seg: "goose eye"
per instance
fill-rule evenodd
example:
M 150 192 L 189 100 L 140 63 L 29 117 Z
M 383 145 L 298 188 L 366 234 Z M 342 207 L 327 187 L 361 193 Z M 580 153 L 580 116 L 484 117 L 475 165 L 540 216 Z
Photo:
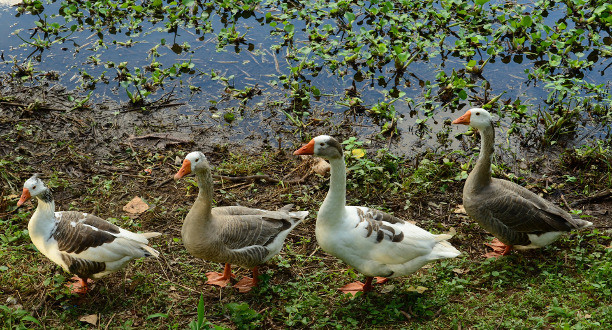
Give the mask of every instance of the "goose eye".
M 195 162 L 199 162 L 199 158 L 196 158 Z
M 324 143 L 320 143 L 320 146 L 324 146 L 325 144 Z
M 33 185 L 32 190 L 36 190 L 36 188 L 38 187 L 34 186 Z
M 477 112 L 476 115 L 479 116 L 480 114 L 481 113 Z

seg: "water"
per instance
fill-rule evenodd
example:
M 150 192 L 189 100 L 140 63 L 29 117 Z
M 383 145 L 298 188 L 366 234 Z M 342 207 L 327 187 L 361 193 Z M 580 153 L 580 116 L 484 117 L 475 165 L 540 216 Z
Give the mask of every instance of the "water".
M 96 49 L 97 33 L 88 28 L 76 30 L 66 41 L 54 43 L 40 53 L 27 45 L 17 36 L 29 40 L 38 17 L 26 14 L 17 17 L 16 7 L 7 6 L 7 1 L 2 1 L 0 7 L 0 34 L 6 37 L 0 41 L 0 51 L 5 61 L 0 67 L 0 71 L 11 72 L 14 58 L 19 65 L 32 60 L 38 70 L 60 72 L 59 83 L 70 89 L 85 88 L 84 93 L 93 88 L 92 100 L 98 102 L 105 100 L 123 102 L 127 100 L 125 88 L 116 80 L 119 70 L 103 64 L 127 61 L 127 69 L 132 73 L 151 64 L 154 59 L 160 62 L 163 69 L 175 64 L 190 61 L 195 65 L 191 73 L 167 78 L 164 88 L 156 90 L 149 98 L 154 99 L 172 90 L 177 99 L 187 103 L 178 110 L 181 114 L 193 116 L 195 120 L 206 124 L 227 125 L 222 119 L 228 108 L 243 111 L 244 117 L 232 124 L 247 134 L 255 130 L 273 136 L 277 134 L 261 123 L 262 118 L 277 115 L 279 120 L 286 120 L 280 111 L 284 106 L 269 106 L 280 103 L 289 108 L 290 91 L 279 85 L 279 76 L 289 76 L 296 62 L 286 59 L 287 46 L 277 47 L 282 44 L 282 35 L 270 35 L 274 28 L 259 22 L 265 19 L 265 7 L 246 18 L 238 19 L 235 28 L 242 34 L 246 33 L 246 39 L 236 46 L 230 45 L 221 50 L 217 50 L 217 38 L 222 29 L 232 27 L 223 21 L 224 10 L 212 10 L 210 20 L 213 33 L 195 34 L 193 27 L 179 26 L 176 35 L 158 30 L 165 22 L 141 22 L 139 31 L 126 36 L 126 30 L 112 35 L 107 28 L 101 29 L 109 49 Z M 448 77 L 453 72 L 465 69 L 466 59 L 448 54 L 427 62 L 417 60 L 409 66 L 396 87 L 413 101 L 399 100 L 393 104 L 401 119 L 396 123 L 401 135 L 390 146 L 405 154 L 425 148 L 439 148 L 437 133 L 445 130 L 454 135 L 457 129 L 450 131 L 443 120 L 456 118 L 458 109 L 481 105 L 476 101 L 465 100 L 436 112 L 432 118 L 426 110 L 429 99 L 423 95 L 426 82 L 435 83 L 438 72 L 444 72 Z M 527 84 L 528 80 L 524 72 L 533 67 L 534 61 L 526 59 L 505 63 L 498 57 L 486 65 L 481 77 L 474 78 L 478 85 L 488 82 L 488 90 L 477 86 L 475 94 L 481 96 L 485 92 L 491 97 L 505 93 L 501 100 L 519 100 L 530 106 L 530 113 L 546 107 L 544 101 L 549 91 L 540 83 Z M 348 107 L 337 104 L 343 100 L 346 89 L 351 87 L 356 70 L 349 68 L 343 77 L 325 68 L 316 77 L 306 76 L 304 82 L 320 89 L 323 97 L 310 99 L 310 112 L 317 114 L 332 111 L 331 121 L 339 123 Z M 391 100 L 387 95 L 393 85 L 393 63 L 380 69 L 378 74 L 391 82 L 381 85 L 376 78 L 355 83 L 364 105 L 370 105 Z M 597 84 L 610 84 L 605 72 L 611 58 L 600 57 L 594 69 L 583 72 L 585 81 Z M 234 99 L 227 100 L 227 84 L 239 90 L 249 87 L 259 86 L 263 93 L 244 104 Z M 354 131 L 363 137 L 374 136 L 381 129 L 370 117 L 358 115 Z M 581 141 L 599 138 L 610 133 L 606 124 L 591 124 L 577 139 Z M 294 48 L 308 43 L 305 22 L 292 19 L 295 29 Z M 48 20 L 63 24 L 63 19 L 49 17 L 60 10 L 60 2 L 46 3 L 42 17 L 49 16 Z M 96 78 L 103 74 L 106 80 L 91 84 L 82 84 L 83 71 Z M 545 20 L 554 27 L 565 14 L 559 10 L 551 13 Z M 159 53 L 159 57 L 151 57 L 151 50 L 163 40 L 166 45 L 155 48 Z M 228 83 L 212 78 L 211 72 L 228 79 Z M 473 59 L 484 61 L 488 58 L 484 51 Z M 419 129 L 418 120 L 426 121 L 427 129 Z M 451 35 L 444 42 L 452 44 L 458 39 Z M 342 43 L 343 35 L 329 35 Z M 186 51 L 175 45 L 191 45 Z M 314 55 L 309 55 L 319 63 L 325 63 Z M 290 133 L 292 125 L 285 125 L 285 130 Z M 437 100 L 432 107 L 443 107 Z M 189 86 L 199 91 L 192 95 Z M 505 121 L 503 127 L 510 125 Z

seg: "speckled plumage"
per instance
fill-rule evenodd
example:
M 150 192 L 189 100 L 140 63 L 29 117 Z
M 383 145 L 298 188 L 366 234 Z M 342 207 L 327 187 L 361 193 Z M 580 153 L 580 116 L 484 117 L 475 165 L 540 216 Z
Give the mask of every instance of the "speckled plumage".
M 360 272 L 369 277 L 379 276 L 394 277 L 411 274 L 419 269 L 427 263 L 435 260 L 455 257 L 461 254 L 447 241 L 452 235 L 435 235 L 413 224 L 381 211 L 361 206 L 346 206 L 346 170 L 341 143 L 329 136 L 323 135 L 316 137 L 308 144 L 297 150 L 294 154 L 313 154 L 328 159 L 331 167 L 330 188 L 319 210 L 315 230 L 318 243 L 324 251 L 342 260 Z
M 20 200 L 19 205 L 32 196 L 38 198 L 38 205 L 28 224 L 29 233 L 32 241 L 39 251 L 68 272 L 75 274 L 83 279 L 92 278 L 98 278 L 121 269 L 131 260 L 142 257 L 155 256 L 159 254 L 156 250 L 148 246 L 148 239 L 161 234 L 155 232 L 138 234 L 125 230 L 94 215 L 75 211 L 69 211 L 55 212 L 55 204 L 51 192 L 37 176 L 32 176 L 24 185 L 24 192 Z

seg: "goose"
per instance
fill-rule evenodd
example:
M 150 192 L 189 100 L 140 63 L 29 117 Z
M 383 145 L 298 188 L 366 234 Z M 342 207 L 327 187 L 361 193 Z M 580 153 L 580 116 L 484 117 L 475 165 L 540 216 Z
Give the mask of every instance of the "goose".
M 174 178 L 179 179 L 191 173 L 195 173 L 199 190 L 198 195 L 190 210 L 184 219 L 181 232 L 183 243 L 187 251 L 195 257 L 214 262 L 225 263 L 224 273 L 210 272 L 206 273 L 207 279 L 206 284 L 225 287 L 234 276 L 231 271 L 231 264 L 236 264 L 245 268 L 252 269 L 253 278 L 245 277 L 233 286 L 241 292 L 248 292 L 258 284 L 258 266 L 279 253 L 288 234 L 309 215 L 307 211 L 301 211 L 289 212 L 294 205 L 287 205 L 276 211 L 270 211 L 261 209 L 236 206 L 212 207 L 213 189 L 213 180 L 209 163 L 203 152 L 195 151 L 188 154 Z
M 447 234 L 435 235 L 413 224 L 381 211 L 362 206 L 346 206 L 346 169 L 342 145 L 331 136 L 321 135 L 314 138 L 310 142 L 294 152 L 295 155 L 315 155 L 329 160 L 331 169 L 329 190 L 318 212 L 315 229 L 316 238 L 319 245 L 326 252 L 340 259 L 366 276 L 366 282 L 353 282 L 338 289 L 344 293 L 353 295 L 360 291 L 367 292 L 372 290 L 372 281 L 376 276 L 377 283 L 383 283 L 389 278 L 412 274 L 431 261 L 456 257 L 461 253 L 446 241 L 453 236 Z
M 75 211 L 65 211 L 55 212 L 55 202 L 51 191 L 36 173 L 24 183 L 22 194 L 17 204 L 18 207 L 33 197 L 37 197 L 38 205 L 28 224 L 28 230 L 32 242 L 40 252 L 67 272 L 76 275 L 71 279 L 75 282 L 66 285 L 75 293 L 84 294 L 90 290 L 88 279 L 97 279 L 124 268 L 128 262 L 136 258 L 153 256 L 158 258 L 159 252 L 147 245 L 150 238 L 162 235 L 156 232 L 134 233 L 119 227 L 91 214 Z
M 463 190 L 463 203 L 467 214 L 477 222 L 486 230 L 497 237 L 488 245 L 495 250 L 484 255 L 488 257 L 496 257 L 509 254 L 513 247 L 520 250 L 527 249 L 540 248 L 554 242 L 563 232 L 592 226 L 591 222 L 575 218 L 559 207 L 527 189 L 515 183 L 505 180 L 491 177 L 491 158 L 494 151 L 494 128 L 490 112 L 480 108 L 472 108 L 452 123 L 467 125 L 478 130 L 481 137 L 481 148 L 479 157 L 473 169 L 466 180 Z

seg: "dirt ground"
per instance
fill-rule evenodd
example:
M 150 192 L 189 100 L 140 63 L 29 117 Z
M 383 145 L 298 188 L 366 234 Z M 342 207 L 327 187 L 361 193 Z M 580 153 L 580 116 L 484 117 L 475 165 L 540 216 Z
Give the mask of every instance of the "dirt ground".
M 5 161 L 1 179 L 0 218 L 5 220 L 17 211 L 15 207 L 23 182 L 34 173 L 42 173 L 44 178 L 57 183 L 53 188 L 57 210 L 74 209 L 102 216 L 129 219 L 138 224 L 137 230 L 162 232 L 164 237 L 156 239 L 163 257 L 158 261 L 145 261 L 150 273 L 156 272 L 185 289 L 170 292 L 169 300 L 179 301 L 189 295 L 202 293 L 211 301 L 229 301 L 230 297 L 221 295 L 217 289 L 203 290 L 200 278 L 181 284 L 184 275 L 178 269 L 188 266 L 200 267 L 202 273 L 208 271 L 212 265 L 187 256 L 181 244 L 172 238 L 179 238 L 182 219 L 193 201 L 196 188 L 187 181 L 175 182 L 172 177 L 179 167 L 183 155 L 195 149 L 205 153 L 213 165 L 219 165 L 233 157 L 258 157 L 261 152 L 267 152 L 268 162 L 259 170 L 274 180 L 233 181 L 217 178 L 215 183 L 216 205 L 238 205 L 275 209 L 292 202 L 299 208 L 311 211 L 312 216 L 289 236 L 288 240 L 294 242 L 308 242 L 297 245 L 301 250 L 293 253 L 320 256 L 331 270 L 347 267 L 317 248 L 314 236 L 314 218 L 317 206 L 327 193 L 327 177 L 307 174 L 311 169 L 292 153 L 302 142 L 299 138 L 282 134 L 282 143 L 271 137 L 252 134 L 246 142 L 238 138 L 233 128 L 177 114 L 171 107 L 144 113 L 118 104 L 103 104 L 92 109 L 70 110 L 71 104 L 65 91 L 60 88 L 39 88 L 13 87 L 10 92 L 11 100 L 0 102 L 0 159 Z M 479 259 L 486 250 L 481 242 L 490 236 L 465 216 L 454 211 L 461 202 L 462 183 L 451 183 L 445 192 L 433 192 L 411 200 L 411 207 L 404 210 L 405 200 L 379 197 L 370 201 L 370 205 L 384 205 L 400 217 L 413 220 L 423 227 L 443 232 L 452 228 L 458 233 L 452 242 L 472 258 Z M 609 193 L 603 192 L 601 198 L 581 200 L 569 195 L 556 194 L 551 197 L 558 203 L 564 198 L 590 216 L 597 228 L 608 229 L 612 227 L 612 200 Z M 23 306 L 44 312 L 56 303 L 45 298 L 44 293 L 33 290 L 19 293 L 3 284 L 0 300 L 20 294 Z M 140 284 L 137 280 L 112 288 L 133 274 L 127 271 L 114 274 L 96 284 L 106 287 L 108 291 L 128 294 Z M 150 210 L 139 215 L 128 214 L 122 207 L 137 195 L 149 203 Z M 266 265 L 275 268 L 275 281 L 289 280 L 309 270 Z M 58 270 L 40 254 L 34 254 L 33 261 L 44 264 L 38 277 L 40 281 Z M 238 168 L 232 173 L 216 173 L 221 175 L 244 176 L 255 174 Z M 564 181 L 557 172 L 547 176 L 552 183 Z M 117 317 L 126 317 L 139 311 L 122 310 Z M 249 271 L 237 268 L 238 276 L 247 275 Z M 100 301 L 101 297 L 92 297 L 92 305 Z M 33 210 L 35 204 L 28 203 L 23 207 Z M 186 313 L 185 320 L 193 319 L 193 314 Z M 1 96 L 9 96 L 6 88 Z M 566 186 L 562 191 L 568 191 L 572 186 Z M 281 179 L 287 183 L 278 184 Z

